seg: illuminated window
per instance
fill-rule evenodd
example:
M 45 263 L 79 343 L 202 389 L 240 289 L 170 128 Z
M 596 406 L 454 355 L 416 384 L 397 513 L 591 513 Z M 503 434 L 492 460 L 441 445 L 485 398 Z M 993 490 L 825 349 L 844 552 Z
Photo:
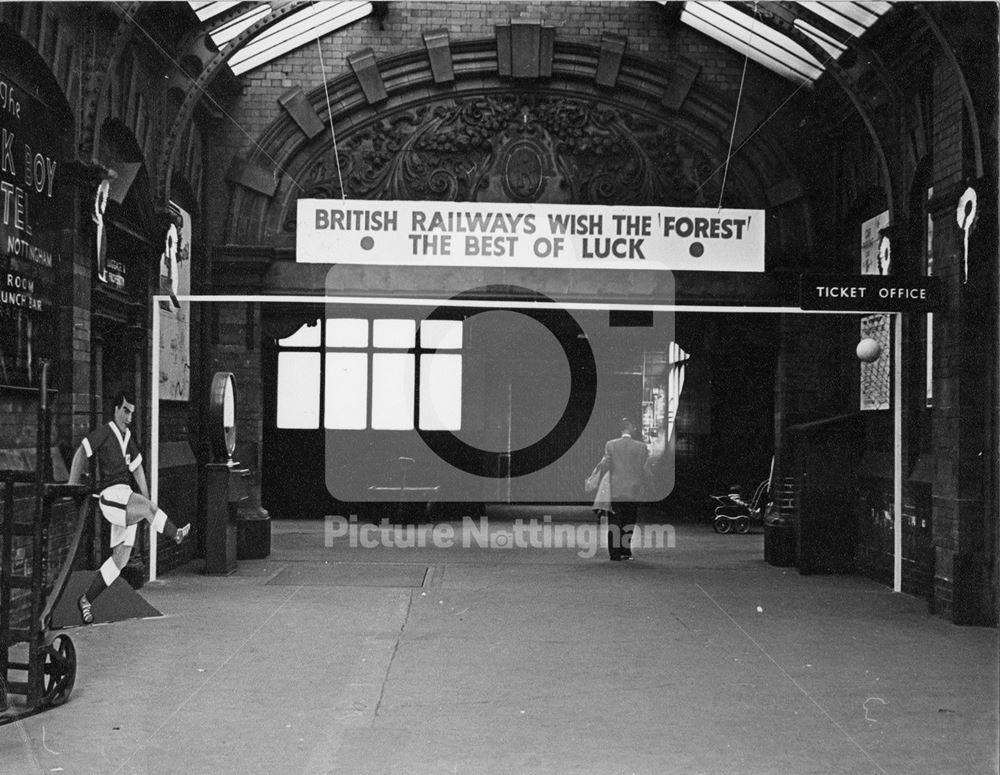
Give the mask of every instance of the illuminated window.
M 461 406 L 462 360 L 459 354 L 426 354 L 421 359 L 420 390 L 420 409 L 419 426 L 425 430 L 459 430 L 461 426 Z
M 670 342 L 668 356 L 668 362 L 669 370 L 667 374 L 667 432 L 666 437 L 668 441 L 672 438 L 677 416 L 680 397 L 684 387 L 686 364 L 690 357 L 676 342 Z
M 934 313 L 926 313 L 925 318 L 925 339 L 926 343 L 925 360 L 925 405 L 931 408 L 934 404 L 934 384 L 933 380 L 934 360 Z M 926 215 L 925 238 L 925 272 L 926 276 L 932 276 L 934 271 L 934 253 L 933 249 L 934 227 L 932 214 L 928 211 Z M 933 197 L 934 191 L 932 187 L 927 189 L 926 199 L 928 203 Z
M 319 347 L 321 343 L 321 332 L 317 320 L 312 323 L 305 324 L 299 328 L 296 332 L 278 342 L 281 347 Z
M 414 402 L 415 356 L 409 354 L 389 353 L 377 353 L 373 355 L 372 374 L 371 428 L 379 430 L 411 430 L 414 426 Z
M 327 319 L 326 324 L 326 348 L 357 347 L 368 347 L 368 321 L 364 319 Z
M 398 318 L 363 319 L 359 318 L 329 318 L 320 326 L 318 320 L 305 325 L 289 336 L 279 340 L 278 370 L 277 427 L 298 429 L 371 430 L 460 430 L 462 410 L 462 355 L 463 323 L 459 320 L 418 321 Z
M 373 346 L 377 348 L 412 348 L 415 343 L 415 334 L 416 328 L 415 321 L 411 320 L 384 319 L 374 321 L 373 339 Z
M 305 429 L 318 427 L 319 417 L 320 358 L 319 353 L 287 351 L 278 354 L 277 415 L 277 424 L 278 428 Z
M 365 353 L 357 353 L 327 352 L 326 357 L 326 372 L 324 402 L 325 410 L 324 427 L 330 429 L 365 429 L 367 424 L 368 359 Z

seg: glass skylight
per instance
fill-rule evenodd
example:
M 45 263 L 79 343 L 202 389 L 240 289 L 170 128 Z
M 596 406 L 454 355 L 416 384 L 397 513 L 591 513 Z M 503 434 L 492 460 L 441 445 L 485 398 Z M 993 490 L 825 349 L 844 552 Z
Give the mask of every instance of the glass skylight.
M 846 46 L 840 43 L 825 33 L 810 25 L 800 19 L 796 19 L 795 26 L 803 33 L 811 38 L 829 54 L 831 58 L 836 59 L 846 50 Z
M 800 83 L 812 81 L 823 72 L 820 63 L 803 48 L 786 36 L 772 29 L 761 19 L 756 19 L 727 3 L 721 2 L 687 2 L 681 16 L 681 21 L 687 24 L 783 76 Z
M 241 4 L 242 0 L 193 0 L 189 3 L 195 11 L 200 21 L 205 21 L 214 17 L 228 10 L 234 6 Z
M 231 41 L 259 20 L 264 18 L 272 12 L 269 4 L 258 5 L 227 23 L 212 30 L 211 36 L 216 45 L 221 49 Z
M 681 21 L 777 73 L 800 84 L 810 84 L 821 75 L 828 60 L 820 61 L 809 51 L 769 24 L 763 15 L 755 16 L 757 5 L 749 2 L 722 2 L 711 0 L 684 3 Z M 786 13 L 795 16 L 801 13 L 815 23 L 811 23 L 801 18 L 794 18 L 795 27 L 813 40 L 834 60 L 844 53 L 848 38 L 862 36 L 869 27 L 891 8 L 891 2 L 849 2 L 845 0 L 832 2 L 793 2 L 782 4 Z M 833 28 L 842 30 L 844 34 L 839 37 Z
M 314 41 L 318 38 L 367 16 L 372 12 L 371 2 L 345 2 L 317 2 L 289 16 L 246 43 L 228 62 L 236 76 L 247 72 L 275 58 Z
M 250 71 L 282 55 L 311 42 L 321 36 L 352 23 L 372 13 L 371 2 L 339 0 L 319 0 L 308 3 L 244 43 L 229 57 L 228 62 L 234 74 L 239 75 Z M 237 0 L 190 0 L 190 6 L 209 30 L 212 40 L 221 50 L 255 24 L 268 17 L 282 3 L 248 3 Z M 219 17 L 228 12 L 239 14 L 220 23 Z
M 803 5 L 807 9 L 824 18 L 856 37 L 860 37 L 878 18 L 890 9 L 892 3 L 886 2 L 810 2 Z

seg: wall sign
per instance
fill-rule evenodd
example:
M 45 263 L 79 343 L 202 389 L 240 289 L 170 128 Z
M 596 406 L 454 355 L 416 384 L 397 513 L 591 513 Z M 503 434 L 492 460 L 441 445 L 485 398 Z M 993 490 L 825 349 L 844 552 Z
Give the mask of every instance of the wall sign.
M 95 254 L 97 262 L 97 274 L 100 281 L 107 282 L 106 264 L 107 260 L 107 237 L 104 216 L 108 201 L 110 186 L 110 179 L 105 179 L 98 184 L 95 194 L 94 205 L 91 218 L 95 225 Z
M 891 268 L 891 251 L 888 236 L 882 232 L 889 226 L 890 219 L 888 210 L 866 221 L 862 224 L 861 245 L 861 273 L 865 275 L 887 275 Z
M 49 109 L 25 90 L 11 77 L 0 71 L 0 247 L 0 384 L 25 387 L 35 385 L 40 377 L 39 358 L 52 355 L 54 346 L 53 295 L 60 222 L 56 188 L 61 152 L 56 120 Z
M 963 234 L 963 284 L 968 282 L 969 237 L 976 223 L 978 202 L 978 197 L 974 188 L 968 187 L 961 197 L 956 210 L 956 220 Z
M 764 211 L 705 208 L 617 207 L 531 204 L 299 199 L 297 215 L 297 261 L 311 263 L 586 269 L 692 270 L 739 272 L 764 271 Z
M 867 312 L 872 311 L 931 312 L 940 305 L 941 293 L 940 279 L 936 277 L 917 277 L 911 278 L 871 275 L 802 275 L 800 279 L 800 307 L 805 310 L 833 310 Z

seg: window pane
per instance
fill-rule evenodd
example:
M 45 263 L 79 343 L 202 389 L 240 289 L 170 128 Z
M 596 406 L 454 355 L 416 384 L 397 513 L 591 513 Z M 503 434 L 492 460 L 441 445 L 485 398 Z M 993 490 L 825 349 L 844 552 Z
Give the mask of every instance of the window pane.
M 926 366 L 925 376 L 926 394 L 926 406 L 929 407 L 933 406 L 934 392 L 933 375 L 934 365 L 934 346 L 933 313 L 926 313 L 926 350 L 925 354 Z
M 368 347 L 368 321 L 364 319 L 327 319 L 326 324 L 327 347 L 335 348 L 346 347 Z
M 367 355 L 363 353 L 327 353 L 326 358 L 324 426 L 329 429 L 365 429 L 367 424 Z
M 374 320 L 373 346 L 387 348 L 410 348 L 414 346 L 415 340 L 415 321 L 398 319 Z
M 428 354 L 421 357 L 420 400 L 420 428 L 426 430 L 446 430 L 455 431 L 461 429 L 462 359 L 458 354 Z
M 277 428 L 319 428 L 320 368 L 320 353 L 296 352 L 278 352 Z
M 305 324 L 294 333 L 287 337 L 278 341 L 278 344 L 283 347 L 319 347 L 321 342 L 319 321 L 318 320 Z
M 384 430 L 409 430 L 413 428 L 413 419 L 415 356 L 408 354 L 377 354 L 373 356 L 372 377 L 372 428 Z
M 424 320 L 420 325 L 421 347 L 428 349 L 460 349 L 462 345 L 462 321 L 456 320 Z

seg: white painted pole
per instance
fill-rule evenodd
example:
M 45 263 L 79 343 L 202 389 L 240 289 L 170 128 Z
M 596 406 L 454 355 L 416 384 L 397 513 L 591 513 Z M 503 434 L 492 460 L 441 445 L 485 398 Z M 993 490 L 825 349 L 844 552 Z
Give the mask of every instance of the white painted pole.
M 893 345 L 893 404 L 894 470 L 893 495 L 894 509 L 894 557 L 893 588 L 895 592 L 901 592 L 902 584 L 902 550 L 903 508 L 902 413 L 903 392 L 902 387 L 902 313 L 896 313 L 895 318 Z
M 160 355 L 160 330 L 159 297 L 154 296 L 153 304 L 151 370 L 151 387 L 150 472 L 149 483 L 151 500 L 158 504 L 159 450 L 159 377 Z M 152 524 L 148 522 L 149 548 L 149 581 L 157 580 L 158 535 L 153 528 Z

